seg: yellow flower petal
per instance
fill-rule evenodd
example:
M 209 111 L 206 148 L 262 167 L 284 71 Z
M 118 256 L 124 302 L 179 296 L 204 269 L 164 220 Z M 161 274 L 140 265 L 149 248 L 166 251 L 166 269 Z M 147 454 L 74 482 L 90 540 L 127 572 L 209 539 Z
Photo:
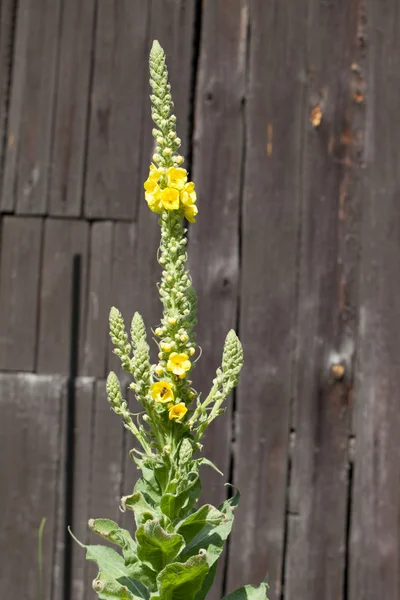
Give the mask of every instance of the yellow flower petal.
M 177 403 L 179 404 L 169 406 L 169 419 L 171 420 L 175 420 L 180 421 L 185 415 L 188 411 L 188 410 L 184 403 Z
M 196 223 L 195 217 L 198 213 L 198 209 L 196 205 L 192 205 L 190 206 L 184 206 L 184 215 L 187 220 L 188 221 L 192 223 Z
M 161 194 L 161 189 L 155 181 L 149 179 L 144 183 L 145 193 L 145 198 L 148 204 L 150 209 L 154 212 L 160 213 L 162 211 Z
M 151 391 L 152 397 L 155 401 L 163 403 L 167 403 L 173 401 L 174 399 L 173 386 L 167 381 L 159 381 L 151 385 Z
M 161 191 L 160 198 L 162 204 L 165 209 L 170 210 L 175 210 L 179 209 L 179 192 L 175 189 L 168 187 Z
M 169 186 L 177 190 L 182 190 L 186 184 L 187 178 L 187 172 L 185 169 L 177 167 L 172 167 L 167 170 L 166 174 L 168 183 L 168 187 Z
M 181 192 L 181 199 L 182 203 L 186 206 L 191 206 L 195 204 L 197 199 L 197 195 L 194 188 L 195 187 L 193 182 L 188 182 L 184 187 Z
M 154 181 L 157 183 L 162 175 L 164 174 L 164 169 L 162 168 L 158 168 L 153 164 L 151 164 L 150 167 L 149 179 Z
M 190 370 L 191 366 L 191 363 L 187 354 L 183 353 L 179 354 L 175 352 L 172 352 L 169 357 L 167 365 L 167 369 L 176 375 L 182 378 L 185 377 L 186 372 Z

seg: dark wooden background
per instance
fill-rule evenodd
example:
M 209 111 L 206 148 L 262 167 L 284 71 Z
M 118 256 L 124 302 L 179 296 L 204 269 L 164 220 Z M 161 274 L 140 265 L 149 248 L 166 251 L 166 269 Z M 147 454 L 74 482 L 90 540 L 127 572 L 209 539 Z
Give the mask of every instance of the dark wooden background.
M 249 582 L 258 583 L 268 573 L 271 600 L 400 600 L 400 2 L 388 0 L 0 0 L 0 201 L 1 213 L 0 290 L 0 598 L 38 600 L 37 533 L 42 516 L 47 518 L 44 542 L 46 600 L 86 600 L 94 597 L 90 583 L 96 573 L 65 532 L 68 523 L 81 540 L 88 541 L 87 518 L 107 516 L 131 525 L 118 510 L 119 496 L 129 493 L 136 474 L 127 456 L 130 440 L 105 401 L 104 380 L 110 368 L 117 368 L 106 333 L 109 306 L 119 306 L 128 321 L 137 309 L 151 326 L 157 325 L 161 309 L 156 291 L 158 224 L 143 198 L 142 186 L 152 152 L 147 56 L 154 37 L 166 48 L 178 122 L 188 166 L 198 189 L 200 215 L 189 231 L 190 263 L 199 296 L 200 325 L 197 333 L 204 357 L 193 375 L 198 388 L 206 392 L 218 365 L 225 333 L 234 326 L 244 344 L 245 366 L 237 393 L 229 400 L 226 416 L 210 430 L 205 451 L 243 493 L 233 532 L 211 599 Z M 228 492 L 218 474 L 206 473 L 205 497 L 217 504 Z

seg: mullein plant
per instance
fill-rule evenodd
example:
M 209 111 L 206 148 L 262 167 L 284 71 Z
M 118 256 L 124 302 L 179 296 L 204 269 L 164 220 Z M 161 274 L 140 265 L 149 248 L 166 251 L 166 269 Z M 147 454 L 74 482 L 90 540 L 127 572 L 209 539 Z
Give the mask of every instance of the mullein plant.
M 161 238 L 158 260 L 163 270 L 159 290 L 164 312 L 161 321 L 154 331 L 159 351 L 157 364 L 152 364 L 143 319 L 138 313 L 134 314 L 129 337 L 121 313 L 113 307 L 110 313 L 110 336 L 123 368 L 134 378 L 130 386 L 143 410 L 134 417 L 122 395 L 119 380 L 113 371 L 107 378 L 108 401 L 116 414 L 121 416 L 125 426 L 137 441 L 130 455 L 142 473 L 131 494 L 122 498 L 120 507 L 123 512 L 132 510 L 136 528 L 134 535 L 111 520 L 99 518 L 89 520 L 89 526 L 92 531 L 117 547 L 98 545 L 85 546 L 88 559 L 97 563 L 99 571 L 92 587 L 101 600 L 203 600 L 212 586 L 219 558 L 232 527 L 234 511 L 239 499 L 238 493 L 217 508 L 209 504 L 197 506 L 201 488 L 199 473 L 201 465 L 215 466 L 201 455 L 203 435 L 213 420 L 224 412 L 223 402 L 236 385 L 243 362 L 242 346 L 233 329 L 228 333 L 223 350 L 222 361 L 207 397 L 203 401 L 192 385 L 190 374 L 200 356 L 194 331 L 197 320 L 196 296 L 187 267 L 185 219 L 194 224 L 197 211 L 195 186 L 182 166 L 184 158 L 177 153 L 181 143 L 176 134 L 176 117 L 171 113 L 173 108 L 164 51 L 156 40 L 150 52 L 150 74 L 152 113 L 156 146 L 148 178 L 144 184 L 145 198 L 150 209 L 159 215 Z M 226 597 L 230 599 L 266 600 L 266 582 L 257 587 L 247 585 Z

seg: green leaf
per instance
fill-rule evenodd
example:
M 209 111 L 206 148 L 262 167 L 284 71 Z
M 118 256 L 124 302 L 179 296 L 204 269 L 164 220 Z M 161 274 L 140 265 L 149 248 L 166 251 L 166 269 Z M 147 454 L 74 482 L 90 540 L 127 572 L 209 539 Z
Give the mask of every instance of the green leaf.
M 210 504 L 206 504 L 200 508 L 180 523 L 177 527 L 177 533 L 181 534 L 184 538 L 186 543 L 189 543 L 198 533 L 202 528 L 208 525 L 213 526 L 218 526 L 228 518 L 221 512 Z
M 148 467 L 143 464 L 141 468 L 142 470 L 142 475 L 136 483 L 134 487 L 134 492 L 141 492 L 145 498 L 148 503 L 154 507 L 160 504 L 161 496 L 161 489 L 159 483 L 156 478 L 153 469 Z
M 109 582 L 108 587 L 110 587 L 112 581 L 125 587 L 130 591 L 133 598 L 148 600 L 149 593 L 146 587 L 141 583 L 132 577 L 128 567 L 126 566 L 123 558 L 111 548 L 104 546 L 94 545 L 85 547 L 87 551 L 86 558 L 98 564 L 98 566 L 103 579 Z M 125 596 L 115 596 L 119 598 Z M 130 596 L 125 597 L 130 599 Z M 107 598 L 110 596 L 103 596 Z
M 218 560 L 214 562 L 214 563 L 209 570 L 206 576 L 203 581 L 201 588 L 196 595 L 195 600 L 205 600 L 206 597 L 211 588 L 214 581 L 218 565 Z
M 201 549 L 205 549 L 207 561 L 210 568 L 217 561 L 223 550 L 225 542 L 231 531 L 234 517 L 233 510 L 237 503 L 239 498 L 238 492 L 234 497 L 226 501 L 218 507 L 218 510 L 225 515 L 225 520 L 217 526 L 208 524 L 201 528 L 197 534 L 187 545 L 179 556 L 179 560 L 185 560 L 191 556 L 198 554 Z
M 127 565 L 134 563 L 138 560 L 136 549 L 136 543 L 127 529 L 121 529 L 116 522 L 108 519 L 89 519 L 89 526 L 93 532 L 97 534 L 122 548 L 126 566 Z
M 134 600 L 135 596 L 129 591 L 128 587 L 119 583 L 114 579 L 109 577 L 107 573 L 100 571 L 97 577 L 93 582 L 92 586 L 94 591 L 97 593 L 100 600 Z
M 139 527 L 146 521 L 150 519 L 158 518 L 161 516 L 159 512 L 152 507 L 146 500 L 141 492 L 135 492 L 134 494 L 121 498 L 121 509 L 124 513 L 126 509 L 134 511 L 136 524 Z
M 160 596 L 160 600 L 193 600 L 198 592 L 201 588 L 203 581 L 208 571 L 208 567 L 204 553 L 200 554 L 192 557 L 184 563 L 173 563 L 166 566 L 157 577 L 157 582 Z
M 189 473 L 187 482 L 185 482 L 184 489 L 175 493 L 166 493 L 162 496 L 160 504 L 161 510 L 171 521 L 173 521 L 178 518 L 182 509 L 186 508 L 188 512 L 196 503 L 201 492 L 201 485 L 200 480 L 196 472 Z
M 180 535 L 176 533 L 169 534 L 164 531 L 157 520 L 145 522 L 137 531 L 136 536 L 138 546 L 137 550 L 139 558 L 144 562 L 148 563 L 153 567 L 156 572 L 160 572 L 165 566 L 175 558 L 185 545 L 184 538 Z
M 196 460 L 199 465 L 204 465 L 209 466 L 222 476 L 223 476 L 223 474 L 213 462 L 208 459 L 204 457 L 201 458 Z
M 247 585 L 235 591 L 224 598 L 224 600 L 267 600 L 267 593 L 268 587 L 265 583 L 261 583 L 258 587 L 250 585 Z

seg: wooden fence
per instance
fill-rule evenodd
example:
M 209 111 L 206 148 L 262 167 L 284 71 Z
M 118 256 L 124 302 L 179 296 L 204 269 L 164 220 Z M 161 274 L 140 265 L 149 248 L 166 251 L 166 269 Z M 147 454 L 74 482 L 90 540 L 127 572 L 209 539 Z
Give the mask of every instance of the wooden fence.
M 104 380 L 110 368 L 118 368 L 107 337 L 108 307 L 117 305 L 128 320 L 139 309 L 148 324 L 156 325 L 161 311 L 156 291 L 158 226 L 143 199 L 142 187 L 152 151 L 147 58 L 152 39 L 158 38 L 167 52 L 180 136 L 198 190 L 200 215 L 189 233 L 190 262 L 199 298 L 200 324 L 197 335 L 204 355 L 193 377 L 199 389 L 207 390 L 219 361 L 224 337 L 231 326 L 238 330 L 244 346 L 245 366 L 237 394 L 227 402 L 227 415 L 211 430 L 205 450 L 243 494 L 232 537 L 211 595 L 212 600 L 245 583 L 258 583 L 268 572 L 271 600 L 400 600 L 400 4 L 394 0 L 0 0 L 0 179 L 1 195 L 0 308 L 0 516 L 0 597 L 38 600 L 37 533 L 42 516 L 47 518 L 44 541 L 45 600 L 89 600 L 95 571 L 65 532 L 68 523 L 82 541 L 92 539 L 85 526 L 89 517 L 125 518 L 118 511 L 119 496 L 130 491 L 136 473 L 127 456 L 130 441 L 105 401 Z M 206 473 L 205 497 L 217 504 L 227 493 L 218 474 Z

